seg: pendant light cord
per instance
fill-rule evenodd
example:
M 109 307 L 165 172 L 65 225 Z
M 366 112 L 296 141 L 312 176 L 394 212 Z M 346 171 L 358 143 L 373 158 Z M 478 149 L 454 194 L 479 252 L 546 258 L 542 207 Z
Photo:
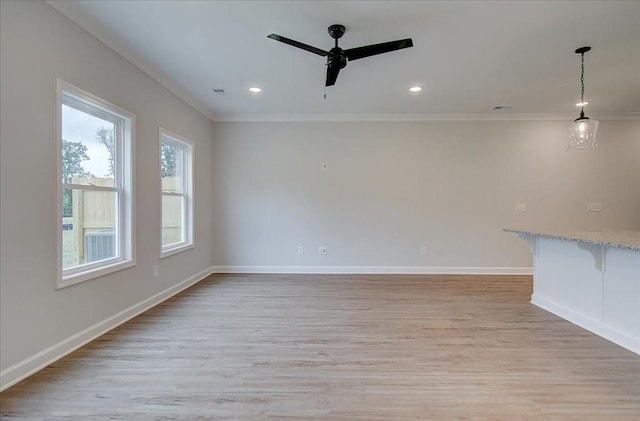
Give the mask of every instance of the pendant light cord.
M 581 53 L 581 103 L 584 104 L 584 53 Z M 584 109 L 584 105 L 582 105 L 582 112 Z

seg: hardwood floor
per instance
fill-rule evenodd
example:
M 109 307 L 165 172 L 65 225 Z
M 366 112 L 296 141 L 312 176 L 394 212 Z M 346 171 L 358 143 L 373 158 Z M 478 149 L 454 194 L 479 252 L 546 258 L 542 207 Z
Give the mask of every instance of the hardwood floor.
M 49 420 L 404 420 L 640 420 L 640 357 L 528 303 L 531 292 L 531 277 L 343 275 L 215 275 L 109 333 L 0 395 L 2 419 Z

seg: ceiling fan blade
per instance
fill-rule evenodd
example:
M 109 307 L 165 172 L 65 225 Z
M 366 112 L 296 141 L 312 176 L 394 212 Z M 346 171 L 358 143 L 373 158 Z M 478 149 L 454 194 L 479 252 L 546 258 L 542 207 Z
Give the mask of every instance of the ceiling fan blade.
M 335 64 L 328 64 L 327 67 L 326 78 L 326 82 L 325 86 L 333 86 L 335 83 L 337 79 L 340 70 L 340 66 Z
M 413 43 L 411 37 L 406 39 L 364 46 L 345 50 L 345 54 L 348 60 L 350 61 L 375 55 L 389 52 L 401 49 L 412 47 Z
M 321 56 L 327 56 L 328 52 L 320 49 L 300 42 L 275 34 L 271 34 L 266 37 L 274 40 L 279 41 L 292 46 L 302 49 Z

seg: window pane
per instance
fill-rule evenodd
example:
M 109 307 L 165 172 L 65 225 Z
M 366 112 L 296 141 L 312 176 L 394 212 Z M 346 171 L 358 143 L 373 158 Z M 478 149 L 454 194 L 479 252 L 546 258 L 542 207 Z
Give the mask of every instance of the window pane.
M 184 148 L 171 144 L 162 142 L 161 147 L 161 164 L 162 190 L 166 192 L 184 192 L 183 182 L 184 174 Z
M 97 117 L 66 105 L 62 105 L 62 183 L 82 184 L 115 187 L 114 179 L 116 151 L 115 132 L 116 128 L 114 123 Z
M 162 246 L 165 246 L 185 241 L 184 234 L 184 196 L 171 196 L 163 195 L 162 200 Z
M 67 269 L 84 264 L 112 258 L 118 256 L 118 241 L 116 227 L 117 192 L 90 191 L 78 189 L 63 189 L 62 246 L 62 263 L 63 269 Z

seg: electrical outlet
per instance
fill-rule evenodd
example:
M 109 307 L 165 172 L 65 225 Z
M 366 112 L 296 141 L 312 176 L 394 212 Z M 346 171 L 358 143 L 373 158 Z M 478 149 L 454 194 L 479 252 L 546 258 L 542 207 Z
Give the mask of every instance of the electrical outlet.
M 298 246 L 297 254 L 299 255 L 303 255 L 304 253 L 304 247 L 302 246 Z
M 153 268 L 153 275 L 154 277 L 158 277 L 159 275 L 159 267 L 158 265 L 154 265 Z
M 319 247 L 318 252 L 321 255 L 327 255 L 327 248 L 325 247 Z
M 515 203 L 515 207 L 514 208 L 515 212 L 526 212 L 527 210 L 527 203 Z
M 424 255 L 423 256 L 427 254 L 427 248 L 426 246 L 422 246 L 421 248 L 420 246 L 420 255 Z

